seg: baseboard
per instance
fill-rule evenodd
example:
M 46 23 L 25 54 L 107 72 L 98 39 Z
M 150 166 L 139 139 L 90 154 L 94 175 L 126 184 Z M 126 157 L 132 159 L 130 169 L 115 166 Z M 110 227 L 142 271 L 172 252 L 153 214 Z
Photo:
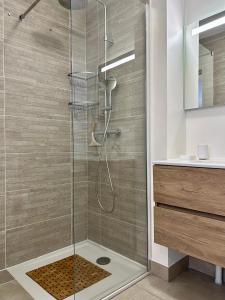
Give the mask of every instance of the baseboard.
M 158 263 L 152 261 L 151 264 L 151 273 L 164 280 L 169 282 L 173 280 L 184 271 L 188 270 L 189 264 L 189 257 L 187 256 L 183 258 L 170 267 L 166 267 Z

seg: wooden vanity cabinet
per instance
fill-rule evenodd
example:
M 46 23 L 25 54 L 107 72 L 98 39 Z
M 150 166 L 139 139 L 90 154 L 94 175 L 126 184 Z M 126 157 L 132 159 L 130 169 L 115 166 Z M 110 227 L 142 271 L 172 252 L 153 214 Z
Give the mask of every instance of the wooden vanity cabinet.
M 156 203 L 154 215 L 155 231 L 155 242 L 162 245 L 176 250 L 182 253 L 225 267 L 225 169 L 219 169 L 188 167 L 154 165 L 154 199 Z

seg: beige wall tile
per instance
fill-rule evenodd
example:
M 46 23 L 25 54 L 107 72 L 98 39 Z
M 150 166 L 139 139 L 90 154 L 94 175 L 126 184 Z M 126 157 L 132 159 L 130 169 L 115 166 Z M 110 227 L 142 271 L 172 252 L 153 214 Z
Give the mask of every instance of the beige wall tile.
M 25 190 L 21 190 L 7 193 L 7 228 L 9 229 L 48 220 L 56 217 L 68 215 L 72 213 L 71 206 L 71 185 L 70 183 L 62 185 L 48 186 L 44 187 Z
M 47 54 L 50 54 L 57 59 L 59 55 L 63 57 L 68 57 L 69 53 L 69 31 L 67 26 L 59 23 L 57 19 L 48 18 L 33 12 L 36 12 L 36 8 L 28 17 L 30 21 L 26 21 L 21 22 L 17 19 L 21 11 L 16 4 L 9 0 L 6 4 L 4 15 L 5 24 L 5 37 L 6 41 L 13 45 L 17 45 L 17 44 L 26 49 L 26 46 L 30 46 L 39 50 Z M 11 13 L 10 17 L 8 14 L 9 10 Z M 28 2 L 27 5 L 28 8 Z
M 14 191 L 24 189 L 33 189 L 43 187 L 55 187 L 58 185 L 71 183 L 71 168 L 70 153 L 57 153 L 59 154 L 49 153 L 31 154 L 27 154 L 7 154 L 7 176 L 6 187 L 7 191 Z
M 32 11 L 32 16 L 35 15 L 40 16 L 44 18 L 54 20 L 61 24 L 63 24 L 69 26 L 69 10 L 66 9 L 59 5 L 57 1 L 53 0 L 42 0 L 40 4 L 35 7 L 35 10 Z M 13 12 L 20 14 L 24 13 L 27 8 L 29 7 L 30 3 L 31 2 L 27 0 L 13 1 L 9 0 L 5 0 L 5 8 Z M 30 20 L 31 16 L 31 14 L 27 16 L 27 20 Z M 46 14 L 47 11 L 47 16 Z
M 108 159 L 111 173 L 113 182 L 115 185 L 130 189 L 146 190 L 146 169 L 147 167 L 146 162 L 146 158 L 145 154 L 129 153 L 108 153 Z M 89 159 L 88 164 L 89 180 L 95 182 L 97 177 L 98 163 L 97 158 L 94 160 Z M 107 171 L 105 163 L 103 161 L 102 166 L 102 183 L 109 183 L 107 175 Z
M 102 216 L 101 226 L 102 236 L 102 241 L 103 245 L 121 254 L 139 262 L 145 265 L 147 264 L 147 228 L 143 228 L 132 225 L 128 223 L 119 221 L 115 219 L 108 217 Z
M 71 215 L 62 217 L 44 222 L 34 224 L 10 230 L 7 230 L 6 236 L 7 240 L 6 244 L 7 254 L 7 267 L 17 264 L 22 262 L 45 254 L 67 246 L 71 244 Z
M 146 190 L 129 189 L 122 187 L 124 186 L 120 186 L 114 185 L 115 193 L 115 200 L 114 198 L 111 189 L 110 185 L 101 185 L 102 201 L 103 206 L 104 205 L 105 209 L 110 210 L 113 204 L 113 199 L 115 208 L 113 212 L 111 213 L 110 217 L 135 225 L 145 228 L 147 227 L 147 213 L 146 209 L 147 205 L 147 199 Z M 106 217 L 109 215 L 103 212 L 102 214 Z
M 5 55 L 4 59 L 5 67 L 5 73 L 6 77 L 10 77 L 21 80 L 25 80 L 30 82 L 34 84 L 41 84 L 58 88 L 69 89 L 69 81 L 67 76 L 69 72 L 69 57 L 58 57 L 57 59 L 50 53 L 46 54 L 35 48 L 27 47 L 23 47 L 20 45 L 13 45 L 5 42 Z
M 5 121 L 6 131 L 6 149 L 7 153 L 20 153 L 57 152 L 70 152 L 70 123 L 56 120 L 52 120 L 31 118 L 22 118 L 7 116 Z
M 102 244 L 102 237 L 101 220 L 101 214 L 96 213 L 89 210 L 88 213 L 88 239 L 100 244 Z
M 51 86 L 43 86 L 24 81 L 17 80 L 10 78 L 6 78 L 6 104 L 5 111 L 6 115 L 21 117 L 46 118 L 45 119 L 61 120 L 70 121 L 70 113 L 68 108 L 68 104 L 70 95 L 69 91 L 62 89 L 55 88 Z

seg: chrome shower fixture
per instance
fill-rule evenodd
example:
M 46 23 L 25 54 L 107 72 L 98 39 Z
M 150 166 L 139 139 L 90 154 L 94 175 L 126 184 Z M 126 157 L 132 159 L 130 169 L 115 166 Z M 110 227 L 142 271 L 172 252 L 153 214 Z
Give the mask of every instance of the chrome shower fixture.
M 80 10 L 86 8 L 87 4 L 88 4 L 88 0 L 58 0 L 59 4 L 65 8 L 68 9 L 76 10 Z M 35 0 L 25 12 L 19 16 L 19 19 L 22 21 L 29 13 L 41 0 Z M 96 0 L 98 1 L 100 0 Z
M 116 88 L 117 84 L 117 81 L 115 77 L 111 76 L 107 78 L 106 81 L 106 90 L 108 97 L 108 106 L 111 107 L 112 107 L 112 91 Z

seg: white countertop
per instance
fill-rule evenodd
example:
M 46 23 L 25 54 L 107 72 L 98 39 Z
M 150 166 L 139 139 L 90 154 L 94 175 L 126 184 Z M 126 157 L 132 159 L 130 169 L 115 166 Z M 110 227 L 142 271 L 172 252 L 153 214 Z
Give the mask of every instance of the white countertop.
M 153 165 L 160 165 L 177 166 L 190 167 L 209 168 L 216 168 L 225 169 L 225 159 L 223 160 L 185 160 L 175 159 L 171 159 L 169 160 L 165 160 L 153 161 Z

